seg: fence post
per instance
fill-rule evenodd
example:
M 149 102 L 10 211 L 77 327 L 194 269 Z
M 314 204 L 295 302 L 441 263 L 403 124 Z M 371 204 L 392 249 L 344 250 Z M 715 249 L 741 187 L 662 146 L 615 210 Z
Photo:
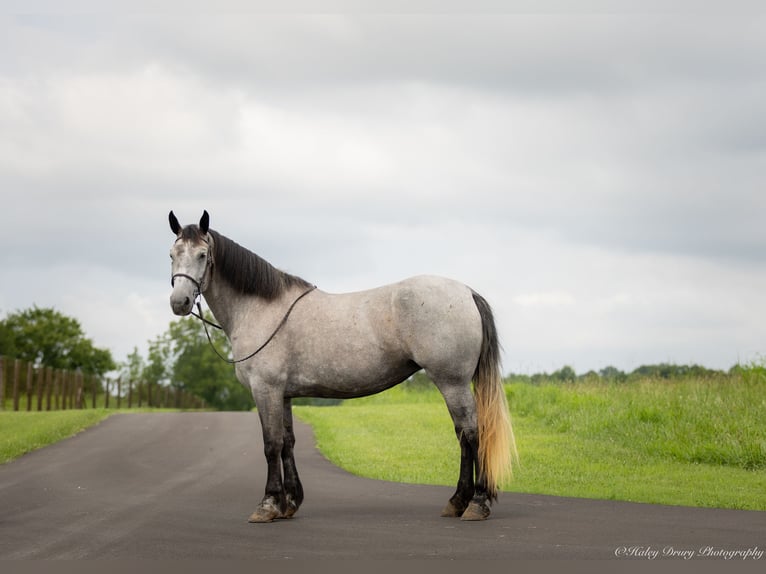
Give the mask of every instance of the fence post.
M 5 362 L 4 357 L 0 356 L 0 410 L 5 410 Z
M 5 387 L 4 383 L 5 377 L 5 364 L 4 357 L 0 356 L 0 410 L 5 410 Z
M 79 367 L 76 373 L 77 390 L 75 406 L 76 409 L 83 409 L 86 405 L 84 401 L 84 377 Z
M 32 397 L 34 381 L 34 368 L 32 363 L 28 363 L 27 368 L 27 375 L 25 383 L 26 388 L 27 404 L 27 411 L 32 411 Z
M 69 403 L 69 408 L 73 409 L 77 408 L 77 402 L 76 402 L 78 383 L 78 377 L 75 371 L 71 376 L 70 392 Z
M 14 363 L 14 369 L 13 392 L 13 410 L 18 412 L 19 408 L 19 389 L 20 367 L 20 360 L 15 358 Z
M 142 407 L 142 390 L 143 385 L 142 381 L 138 381 L 138 408 Z
M 69 391 L 69 371 L 61 371 L 61 386 L 60 390 L 61 404 L 61 410 L 66 410 Z
M 111 382 L 107 377 L 105 384 L 105 408 L 108 409 L 109 407 L 109 398 L 110 386 Z
M 92 390 L 92 408 L 94 409 L 96 408 L 97 390 L 97 382 L 96 375 L 92 374 L 91 373 L 90 378 Z
M 45 372 L 46 368 L 41 365 L 38 370 L 36 379 L 37 379 L 36 389 L 37 399 L 37 410 L 38 412 L 42 410 L 43 390 L 44 384 Z
M 121 392 L 121 385 L 122 387 L 121 381 L 121 377 L 118 377 L 117 382 L 117 408 L 120 409 L 121 407 L 121 399 L 122 401 Z
M 132 409 L 133 388 L 133 382 L 129 380 L 128 383 L 129 388 L 128 393 L 128 409 Z
M 54 398 L 55 410 L 60 410 L 60 392 L 63 384 L 62 375 L 62 371 L 59 369 L 54 372 L 54 387 L 53 392 Z
M 45 385 L 46 407 L 46 411 L 51 411 L 51 395 L 53 383 L 53 367 L 47 367 L 45 374 Z
M 78 383 L 78 376 L 77 372 L 72 372 L 70 382 L 70 387 L 69 408 L 73 409 L 77 408 L 77 402 L 76 402 Z

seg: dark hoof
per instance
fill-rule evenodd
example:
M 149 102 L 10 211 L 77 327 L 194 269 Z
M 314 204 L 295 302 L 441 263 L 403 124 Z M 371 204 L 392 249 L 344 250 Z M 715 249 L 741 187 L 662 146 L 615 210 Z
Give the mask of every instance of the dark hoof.
M 288 519 L 292 518 L 298 509 L 298 505 L 292 501 L 288 501 L 286 511 L 278 516 L 278 518 L 283 519 Z
M 449 501 L 448 503 L 442 511 L 440 517 L 460 518 L 463 513 L 465 509 L 458 508 L 454 505 L 452 501 Z
M 472 501 L 463 513 L 461 517 L 461 521 L 479 521 L 486 520 L 490 514 L 490 509 L 486 503 L 482 503 L 480 504 Z

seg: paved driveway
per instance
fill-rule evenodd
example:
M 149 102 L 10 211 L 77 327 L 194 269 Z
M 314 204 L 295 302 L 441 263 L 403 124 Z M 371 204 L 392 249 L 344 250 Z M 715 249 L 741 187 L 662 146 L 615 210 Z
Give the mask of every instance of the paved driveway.
M 699 509 L 504 493 L 487 522 L 467 523 L 438 517 L 453 488 L 398 484 L 357 478 L 329 464 L 314 448 L 311 428 L 298 422 L 296 456 L 307 497 L 296 518 L 264 525 L 246 522 L 262 495 L 266 471 L 256 413 L 141 413 L 117 415 L 75 437 L 0 466 L 0 559 L 97 559 L 108 558 L 155 559 L 360 558 L 387 559 L 430 558 L 459 559 L 613 559 L 617 553 L 631 559 L 662 558 L 664 553 L 690 552 L 696 557 L 740 557 L 730 553 L 766 550 L 766 512 Z

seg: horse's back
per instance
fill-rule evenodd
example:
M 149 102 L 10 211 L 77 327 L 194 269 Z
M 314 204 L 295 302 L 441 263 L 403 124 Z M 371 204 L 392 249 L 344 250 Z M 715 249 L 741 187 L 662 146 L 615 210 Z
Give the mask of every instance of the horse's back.
M 416 276 L 399 282 L 368 290 L 342 294 L 331 294 L 320 291 L 310 296 L 291 320 L 295 343 L 290 352 L 292 394 L 302 391 L 331 396 L 356 396 L 378 392 L 400 382 L 422 367 L 432 372 L 459 372 L 460 377 L 470 376 L 477 363 L 481 345 L 481 319 L 473 301 L 471 289 L 455 280 L 432 276 Z

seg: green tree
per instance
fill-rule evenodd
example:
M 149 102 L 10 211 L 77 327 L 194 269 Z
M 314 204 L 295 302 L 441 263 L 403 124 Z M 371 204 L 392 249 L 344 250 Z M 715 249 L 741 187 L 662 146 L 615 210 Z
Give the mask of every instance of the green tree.
M 144 365 L 142 371 L 142 380 L 147 384 L 146 391 L 147 397 L 150 405 L 156 401 L 157 388 L 168 382 L 168 375 L 170 371 L 169 357 L 170 353 L 170 346 L 167 339 L 167 335 L 162 335 L 149 343 L 148 356 L 148 360 Z
M 145 361 L 135 346 L 132 353 L 128 355 L 126 361 L 121 366 L 121 375 L 126 381 L 137 382 L 142 376 L 143 371 L 145 367 Z
M 627 379 L 627 375 L 624 372 L 613 366 L 607 366 L 599 371 L 601 378 L 607 381 L 612 382 L 623 382 Z
M 109 350 L 95 347 L 92 341 L 86 337 L 80 324 L 76 319 L 66 316 L 52 308 L 40 308 L 35 306 L 30 309 L 16 312 L 7 316 L 0 327 L 0 354 L 16 357 L 39 365 L 70 370 L 80 369 L 87 374 L 103 375 L 107 372 L 115 369 L 116 365 Z
M 563 382 L 574 382 L 577 378 L 576 372 L 574 370 L 571 366 L 565 366 L 551 374 L 551 378 L 556 381 Z
M 167 373 L 172 384 L 204 399 L 209 406 L 222 410 L 250 410 L 253 406 L 250 391 L 240 384 L 235 375 L 233 366 L 225 362 L 218 357 L 208 341 L 201 322 L 195 319 L 185 318 L 171 322 L 168 331 L 155 351 L 157 356 L 167 357 L 170 365 Z M 223 356 L 230 355 L 230 346 L 226 337 L 221 331 L 210 329 L 210 335 L 214 345 Z

